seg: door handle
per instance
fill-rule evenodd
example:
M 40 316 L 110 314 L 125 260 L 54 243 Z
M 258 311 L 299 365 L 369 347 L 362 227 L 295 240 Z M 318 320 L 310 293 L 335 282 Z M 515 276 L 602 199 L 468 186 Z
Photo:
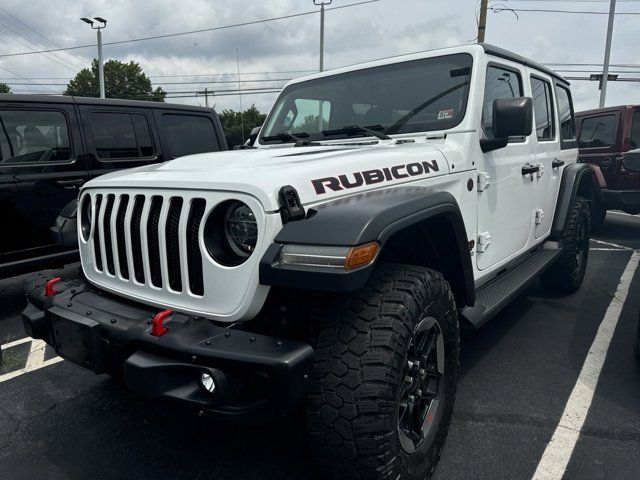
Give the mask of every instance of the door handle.
M 61 179 L 56 181 L 56 184 L 60 185 L 67 189 L 73 189 L 81 185 L 85 182 L 85 179 L 71 179 L 65 180 Z
M 557 158 L 554 158 L 553 162 L 552 163 L 552 168 L 558 168 L 564 165 L 565 163 L 566 162 Z
M 535 173 L 537 173 L 540 169 L 539 165 L 534 165 L 530 163 L 526 163 L 522 168 L 522 175 L 527 175 Z

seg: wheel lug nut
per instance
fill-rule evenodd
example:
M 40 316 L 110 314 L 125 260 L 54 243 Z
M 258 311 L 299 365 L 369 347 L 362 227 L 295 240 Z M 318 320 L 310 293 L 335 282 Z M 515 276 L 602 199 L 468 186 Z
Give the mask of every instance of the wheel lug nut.
M 414 365 L 414 362 L 410 361 L 412 360 L 407 360 L 407 367 L 409 370 L 413 369 Z
M 412 402 L 412 404 L 415 400 L 415 396 L 413 395 L 409 395 L 408 398 L 409 402 Z
M 405 377 L 404 381 L 410 385 L 412 385 L 414 380 L 413 377 L 409 376 L 405 376 Z

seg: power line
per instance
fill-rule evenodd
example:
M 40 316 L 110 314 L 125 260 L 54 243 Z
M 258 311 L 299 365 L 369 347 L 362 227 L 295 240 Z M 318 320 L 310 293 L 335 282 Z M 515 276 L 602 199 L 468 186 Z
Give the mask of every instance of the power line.
M 146 74 L 150 78 L 197 78 L 223 76 L 236 76 L 238 73 L 212 73 L 208 74 L 182 74 L 178 75 L 150 74 Z M 317 73 L 318 69 L 313 69 L 309 70 L 301 70 L 279 71 L 257 72 L 243 72 L 241 76 L 252 75 L 265 75 L 280 74 L 303 73 Z M 24 77 L 33 80 L 70 80 L 74 77 L 68 76 L 70 77 Z M 12 79 L 14 77 L 0 77 L 0 80 Z M 250 82 L 254 80 L 246 80 Z
M 555 13 L 578 14 L 606 15 L 610 14 L 607 12 L 592 11 L 574 10 L 567 10 L 545 9 L 537 9 L 515 8 L 511 8 L 504 6 L 499 7 L 488 7 L 492 12 L 497 13 L 508 11 L 516 13 L 518 12 L 539 13 Z M 640 12 L 616 12 L 615 16 L 616 15 L 631 15 L 635 16 L 640 15 Z
M 167 38 L 207 32 L 215 31 L 264 23 L 316 14 L 318 10 L 312 10 L 288 15 L 257 20 L 228 25 L 175 33 L 158 35 L 104 43 L 103 45 L 118 45 L 137 42 Z M 43 50 L 38 51 L 0 54 L 0 58 L 46 53 L 96 47 L 96 43 L 69 47 Z M 328 8 L 325 10 L 336 10 L 366 4 L 377 2 L 382 0 L 366 0 L 360 2 Z
M 4 70 L 10 73 L 15 76 L 19 77 L 30 82 L 32 84 L 36 86 L 40 86 L 37 83 L 29 81 L 29 80 L 14 72 L 6 68 L 7 67 L 0 66 L 0 69 Z M 45 86 L 42 86 L 40 87 L 43 88 L 52 92 L 53 92 L 53 90 Z
M 154 85 L 190 85 L 213 84 L 237 84 L 239 80 L 230 80 L 228 81 L 197 81 L 191 82 L 187 81 L 177 82 L 153 82 Z M 285 82 L 293 79 L 290 78 L 280 78 L 278 79 L 265 79 L 243 80 L 239 83 L 254 83 L 277 82 Z M 67 86 L 69 83 L 38 83 L 30 82 L 29 84 L 45 85 L 50 86 Z M 6 81 L 8 82 L 2 82 L 10 85 L 29 85 L 24 83 L 14 82 Z

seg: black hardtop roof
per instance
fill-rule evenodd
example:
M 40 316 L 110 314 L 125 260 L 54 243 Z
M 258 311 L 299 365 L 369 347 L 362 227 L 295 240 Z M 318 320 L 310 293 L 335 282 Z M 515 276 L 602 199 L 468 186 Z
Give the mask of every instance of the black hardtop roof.
M 21 104 L 38 103 L 63 104 L 93 105 L 100 106 L 118 106 L 131 107 L 154 108 L 173 110 L 194 111 L 210 113 L 213 109 L 203 107 L 169 103 L 135 100 L 109 99 L 102 99 L 90 97 L 82 97 L 58 95 L 46 95 L 20 94 L 11 93 L 7 94 L 0 94 L 0 104 L 9 102 Z
M 513 61 L 521 64 L 541 71 L 559 80 L 568 85 L 571 83 L 569 82 L 556 72 L 545 66 L 521 56 L 515 53 L 493 45 L 485 43 L 480 44 L 486 53 L 495 56 Z
M 633 109 L 639 107 L 640 105 L 620 105 L 616 106 L 612 106 L 601 108 L 593 109 L 577 112 L 575 113 L 576 117 L 579 116 L 597 115 L 598 114 L 622 111 Z

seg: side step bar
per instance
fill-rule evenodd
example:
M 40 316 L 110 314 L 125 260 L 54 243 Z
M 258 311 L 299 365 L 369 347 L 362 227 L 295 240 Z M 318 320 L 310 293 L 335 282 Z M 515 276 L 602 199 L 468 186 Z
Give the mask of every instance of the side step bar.
M 483 325 L 530 285 L 562 254 L 563 249 L 554 242 L 550 242 L 534 252 L 525 260 L 500 274 L 488 283 L 479 288 L 476 294 L 476 302 L 474 306 L 464 308 L 460 313 L 476 328 Z

